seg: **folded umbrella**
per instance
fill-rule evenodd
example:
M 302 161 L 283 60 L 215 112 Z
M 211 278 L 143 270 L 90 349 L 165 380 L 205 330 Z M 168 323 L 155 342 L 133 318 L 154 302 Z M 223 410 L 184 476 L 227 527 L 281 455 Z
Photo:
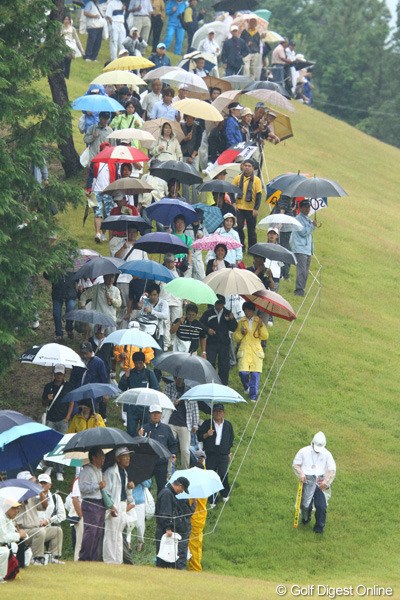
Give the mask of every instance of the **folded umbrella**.
M 277 228 L 281 232 L 300 231 L 303 229 L 303 225 L 295 218 L 289 215 L 276 213 L 278 214 L 271 214 L 260 221 L 256 226 L 260 229 L 267 230 L 271 228 Z
M 152 260 L 134 260 L 125 263 L 125 265 L 121 267 L 121 272 L 136 276 L 142 279 L 153 280 L 157 281 L 168 282 L 175 278 L 171 271 L 164 266 Z
M 95 325 L 102 325 L 105 327 L 115 327 L 115 320 L 101 312 L 92 310 L 79 309 L 70 312 L 65 315 L 66 320 L 88 323 Z
M 294 320 L 297 316 L 289 302 L 288 302 L 280 295 L 270 290 L 264 290 L 251 295 L 244 295 L 245 300 L 252 302 L 262 311 L 282 319 L 290 321 Z
M 181 396 L 181 400 L 190 401 L 195 401 L 199 402 L 204 401 L 212 403 L 224 403 L 228 404 L 245 403 L 246 401 L 237 391 L 227 386 L 221 385 L 213 382 L 195 386 L 188 390 Z
M 165 394 L 157 390 L 154 390 L 150 388 L 131 388 L 122 393 L 116 398 L 115 402 L 119 404 L 133 405 L 138 406 L 149 407 L 154 404 L 159 405 L 164 409 L 175 410 L 175 406 Z
M 203 180 L 199 172 L 190 164 L 179 161 L 168 160 L 160 163 L 152 171 L 154 175 L 166 181 L 173 178 L 184 184 L 190 185 L 200 183 L 202 183 Z
M 103 427 L 94 427 L 96 428 L 89 429 L 76 433 L 66 445 L 64 451 L 67 455 L 69 452 L 82 451 L 87 451 L 94 447 L 107 448 L 115 448 L 119 446 L 131 446 L 133 443 L 133 438 L 125 432 L 117 428 Z
M 217 301 L 217 297 L 215 293 L 212 289 L 201 281 L 183 277 L 177 277 L 167 284 L 164 289 L 169 293 L 176 297 L 193 302 L 197 304 L 213 304 Z
M 155 66 L 153 62 L 141 56 L 129 56 L 125 57 L 118 58 L 110 62 L 107 66 L 103 68 L 103 72 L 106 72 L 118 70 L 129 71 L 143 69 L 147 69 Z
M 199 219 L 195 210 L 187 203 L 177 199 L 167 198 L 163 198 L 148 207 L 146 211 L 147 217 L 168 226 L 169 225 L 173 224 L 175 217 L 181 214 L 184 218 L 187 225 Z
M 102 257 L 96 257 L 89 260 L 73 275 L 73 279 L 77 280 L 82 278 L 83 279 L 92 279 L 109 274 L 118 274 L 121 272 L 119 270 L 111 260 L 110 257 L 106 258 Z
M 63 435 L 44 425 L 32 421 L 24 424 L 15 426 L 0 434 L 0 471 L 11 471 L 25 467 L 34 466 L 42 459 L 43 455 L 52 449 L 59 441 Z
M 139 348 L 145 348 L 149 347 L 157 349 L 160 349 L 160 347 L 153 337 L 146 333 L 136 328 L 130 329 L 120 329 L 111 333 L 105 338 L 103 343 L 110 343 L 116 345 L 133 345 Z
M 190 483 L 188 492 L 182 492 L 176 496 L 178 499 L 201 498 L 207 498 L 212 495 L 218 493 L 224 487 L 219 476 L 215 471 L 207 469 L 203 469 L 196 467 L 188 469 L 176 470 L 172 475 L 169 482 L 172 483 L 179 477 L 185 477 Z
M 98 94 L 90 94 L 78 98 L 72 102 L 72 109 L 77 110 L 95 112 L 108 112 L 125 111 L 124 107 L 117 101 L 110 97 L 106 95 Z
M 78 354 L 72 349 L 64 345 L 55 343 L 49 343 L 41 346 L 34 346 L 21 355 L 20 359 L 19 359 L 22 364 L 30 364 L 42 366 L 51 367 L 57 364 L 61 364 L 68 368 L 72 368 L 73 366 L 77 366 L 86 368 L 85 365 Z
M 250 247 L 248 251 L 251 255 L 260 256 L 271 260 L 283 262 L 289 264 L 298 264 L 295 255 L 290 251 L 278 244 L 270 243 L 258 243 Z
M 176 236 L 174 235 L 163 232 L 158 232 L 156 233 L 151 233 L 143 235 L 135 244 L 135 248 L 154 254 L 161 253 L 159 254 L 172 253 L 176 254 L 181 253 L 188 253 L 189 251 L 187 245 Z
M 221 180 L 212 180 L 204 183 L 199 186 L 198 191 L 201 192 L 213 192 L 220 193 L 237 194 L 241 193 L 241 189 L 237 186 L 235 186 L 227 181 Z
M 112 215 L 103 220 L 101 226 L 103 230 L 121 231 L 125 231 L 129 229 L 137 229 L 141 233 L 151 230 L 151 224 L 140 216 L 127 215 L 121 214 L 123 215 Z
M 141 151 L 132 146 L 108 146 L 92 158 L 92 163 L 132 163 L 149 161 L 149 157 Z
M 5 504 L 18 502 L 22 503 L 26 501 L 30 498 L 39 495 L 43 490 L 42 486 L 34 482 L 28 480 L 14 479 L 8 479 L 0 482 L 0 499 L 6 501 Z
M 214 233 L 214 234 L 206 236 L 193 242 L 192 248 L 196 250 L 214 250 L 216 245 L 222 244 L 228 249 L 226 250 L 235 249 L 241 247 L 241 243 L 233 238 L 228 236 L 224 236 Z
M 244 269 L 240 269 L 235 267 L 236 268 L 226 268 L 210 274 L 204 279 L 204 283 L 208 284 L 215 292 L 225 296 L 252 293 L 261 290 L 264 286 L 258 277 L 253 273 Z
M 93 383 L 89 383 L 81 386 L 67 393 L 63 398 L 61 402 L 77 402 L 83 400 L 90 399 L 95 400 L 107 396 L 114 397 L 120 395 L 120 389 L 116 385 L 110 384 Z
M 195 355 L 191 355 L 184 352 L 165 352 L 152 361 L 154 366 L 163 371 L 170 373 L 175 377 L 186 378 L 194 380 L 200 383 L 216 382 L 221 383 L 218 375 L 213 366 L 206 360 Z

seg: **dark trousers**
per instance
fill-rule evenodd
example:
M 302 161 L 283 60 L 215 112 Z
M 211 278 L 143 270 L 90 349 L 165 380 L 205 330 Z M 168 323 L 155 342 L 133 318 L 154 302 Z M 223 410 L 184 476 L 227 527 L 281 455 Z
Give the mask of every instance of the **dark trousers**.
M 290 232 L 281 232 L 279 236 L 279 244 L 285 248 L 289 250 L 290 250 L 290 244 L 289 242 L 291 234 Z M 284 279 L 288 279 L 289 277 L 290 268 L 290 264 L 286 263 L 284 263 L 284 265 L 281 269 L 281 275 Z
M 237 219 L 237 231 L 239 235 L 242 245 L 245 246 L 245 238 L 243 229 L 246 222 L 247 225 L 248 239 L 248 249 L 252 246 L 257 243 L 256 225 L 257 219 L 253 215 L 253 210 L 248 210 L 238 209 L 236 213 Z
M 163 26 L 163 21 L 160 15 L 156 15 L 158 16 L 152 16 L 151 18 L 152 40 L 152 52 L 156 52 L 156 48 L 160 40 L 162 30 Z
M 88 35 L 85 55 L 85 59 L 96 60 L 101 47 L 102 39 L 103 28 L 88 28 L 87 31 Z
M 219 475 L 224 486 L 224 489 L 220 493 L 223 498 L 228 497 L 230 492 L 230 486 L 228 482 L 228 474 L 227 472 L 229 464 L 229 454 L 207 454 L 206 459 L 206 468 L 209 470 L 214 470 Z M 214 495 L 209 498 L 210 502 L 214 503 L 215 501 L 216 495 Z
M 84 527 L 81 550 L 79 556 L 79 561 L 97 561 L 102 560 L 102 551 L 105 522 L 105 508 L 101 500 L 83 499 L 81 504 L 84 522 Z
M 311 256 L 304 254 L 299 254 L 295 254 L 297 260 L 296 271 L 296 283 L 295 287 L 294 294 L 300 296 L 304 296 L 311 262 Z
M 187 53 L 191 52 L 192 48 L 192 42 L 194 35 L 198 28 L 199 27 L 192 23 L 189 23 L 186 30 L 187 34 L 188 44 Z
M 207 360 L 211 363 L 214 368 L 216 368 L 217 358 L 218 360 L 218 374 L 220 378 L 223 385 L 228 385 L 230 365 L 229 345 L 211 345 L 207 342 Z
M 157 496 L 165 486 L 167 481 L 167 471 L 168 463 L 165 459 L 165 461 L 159 461 L 155 466 L 153 471 L 153 475 L 156 481 L 157 487 Z
M 72 61 L 71 57 L 67 56 L 68 57 L 64 57 L 63 67 L 64 75 L 66 79 L 69 79 L 71 63 Z
M 308 513 L 304 522 L 308 522 L 311 518 L 313 506 L 314 505 L 316 510 L 315 514 L 316 522 L 314 527 L 314 531 L 318 533 L 322 533 L 326 523 L 326 513 L 327 505 L 326 498 L 322 490 L 317 486 L 314 493 L 313 497 L 308 508 Z M 302 514 L 304 515 L 305 510 L 302 506 Z
M 65 301 L 66 313 L 75 310 L 76 301 L 72 299 L 60 301 L 61 300 L 53 300 L 53 317 L 55 328 L 55 334 L 58 338 L 63 336 L 62 320 L 62 308 Z M 67 320 L 65 326 L 67 333 L 73 332 L 73 321 Z

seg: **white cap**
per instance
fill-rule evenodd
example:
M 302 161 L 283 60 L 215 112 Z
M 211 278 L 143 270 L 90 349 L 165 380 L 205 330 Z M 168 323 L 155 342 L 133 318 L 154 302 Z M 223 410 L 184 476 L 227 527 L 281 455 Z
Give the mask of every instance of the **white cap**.
M 232 26 L 231 26 L 230 30 L 231 32 L 236 31 L 240 30 L 239 29 L 238 26 L 234 25 Z
M 25 480 L 29 480 L 34 477 L 31 473 L 30 471 L 22 471 L 17 474 L 17 479 Z
M 279 231 L 278 229 L 274 227 L 270 227 L 268 230 L 268 234 L 270 232 L 274 232 L 278 235 L 279 235 Z
M 126 49 L 121 49 L 118 54 L 118 56 L 124 56 L 125 54 L 129 54 L 128 50 Z
M 61 364 L 56 364 L 54 367 L 53 372 L 56 373 L 61 373 L 65 374 L 66 370 L 65 366 Z
M 325 447 L 327 442 L 325 436 L 323 432 L 319 432 L 317 433 L 316 433 L 311 443 L 312 443 L 314 451 L 318 453 L 322 451 Z
M 129 454 L 130 454 L 130 450 L 126 447 L 119 447 L 121 448 L 117 448 L 115 452 L 115 456 L 116 458 L 122 455 Z
M 152 404 L 154 405 L 150 405 L 149 409 L 149 413 L 152 413 L 157 412 L 162 413 L 162 409 L 160 405 L 156 404 Z
M 38 476 L 38 482 L 41 483 L 43 483 L 42 482 L 51 484 L 52 482 L 51 478 L 48 474 L 44 473 Z

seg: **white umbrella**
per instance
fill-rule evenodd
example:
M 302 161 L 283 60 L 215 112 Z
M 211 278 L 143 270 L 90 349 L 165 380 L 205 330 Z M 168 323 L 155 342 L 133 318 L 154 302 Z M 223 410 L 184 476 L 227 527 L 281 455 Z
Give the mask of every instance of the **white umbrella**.
M 281 214 L 271 214 L 260 221 L 257 225 L 258 228 L 265 230 L 267 230 L 272 227 L 276 227 L 281 232 L 300 231 L 304 228 L 299 221 L 293 217 L 289 215 Z
M 132 345 L 136 346 L 140 348 L 144 348 L 151 347 L 157 349 L 161 349 L 157 342 L 154 339 L 154 338 L 147 333 L 140 330 L 136 328 L 130 329 L 122 329 L 115 331 L 110 334 L 105 338 L 103 343 L 110 343 L 116 345 Z
M 189 90 L 197 92 L 208 92 L 208 88 L 206 84 L 201 77 L 193 73 L 187 72 L 182 69 L 183 72 L 179 71 L 173 71 L 164 75 L 160 77 L 161 81 L 169 84 L 175 86 L 183 84 L 187 85 Z
M 204 279 L 204 283 L 210 286 L 216 293 L 224 296 L 235 295 L 250 294 L 265 289 L 260 279 L 253 273 L 245 269 L 233 268 L 225 268 L 210 274 Z
M 225 40 L 229 34 L 229 27 L 226 23 L 218 21 L 213 21 L 215 22 L 208 23 L 199 28 L 194 35 L 192 42 L 192 46 L 197 49 L 200 43 L 200 42 L 208 36 L 209 31 L 214 31 L 215 33 L 214 40 L 222 50 L 222 45 Z
M 179 477 L 184 477 L 188 479 L 190 483 L 188 493 L 182 492 L 176 496 L 178 499 L 189 498 L 206 498 L 219 492 L 224 487 L 219 476 L 215 471 L 202 469 L 193 466 L 192 468 L 183 470 L 176 470 L 170 479 L 170 483 L 172 483 Z
M 168 73 L 175 71 L 185 71 L 179 67 L 175 66 L 164 66 L 153 69 L 144 75 L 143 79 L 147 82 L 155 79 L 159 79 L 162 76 Z
M 228 164 L 220 165 L 216 164 L 211 167 L 207 172 L 206 170 L 207 176 L 205 181 L 211 180 L 215 178 L 220 172 L 226 171 L 227 173 L 226 177 L 226 181 L 231 181 L 235 177 L 241 172 L 240 163 L 226 163 Z
M 175 410 L 175 406 L 165 394 L 159 391 L 148 388 L 134 388 L 127 390 L 121 394 L 116 398 L 115 402 L 119 404 L 123 404 L 136 405 L 145 407 L 149 407 L 154 404 L 159 405 L 164 409 Z
M 31 364 L 49 367 L 52 367 L 57 364 L 61 364 L 68 368 L 72 368 L 73 366 L 86 367 L 79 355 L 75 351 L 68 347 L 61 344 L 53 343 L 49 343 L 42 346 L 34 346 L 20 357 L 21 363 L 26 364 Z
M 146 148 L 150 148 L 155 141 L 155 137 L 149 132 L 141 129 L 131 128 L 125 128 L 127 129 L 116 130 L 107 136 L 108 139 L 128 140 L 126 141 L 135 140 L 140 141 L 141 145 Z

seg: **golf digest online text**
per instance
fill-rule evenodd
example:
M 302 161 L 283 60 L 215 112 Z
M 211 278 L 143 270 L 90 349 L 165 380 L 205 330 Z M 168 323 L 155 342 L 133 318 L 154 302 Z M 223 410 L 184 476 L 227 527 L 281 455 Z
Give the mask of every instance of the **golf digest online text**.
M 293 597 L 324 597 L 333 600 L 340 597 L 344 597 L 375 598 L 379 597 L 384 598 L 393 596 L 393 588 L 376 585 L 368 586 L 361 584 L 354 586 L 345 586 L 337 587 L 319 584 L 317 585 L 312 584 L 308 585 L 290 584 L 292 585 L 280 584 L 276 586 L 276 594 L 281 597 L 289 595 Z

